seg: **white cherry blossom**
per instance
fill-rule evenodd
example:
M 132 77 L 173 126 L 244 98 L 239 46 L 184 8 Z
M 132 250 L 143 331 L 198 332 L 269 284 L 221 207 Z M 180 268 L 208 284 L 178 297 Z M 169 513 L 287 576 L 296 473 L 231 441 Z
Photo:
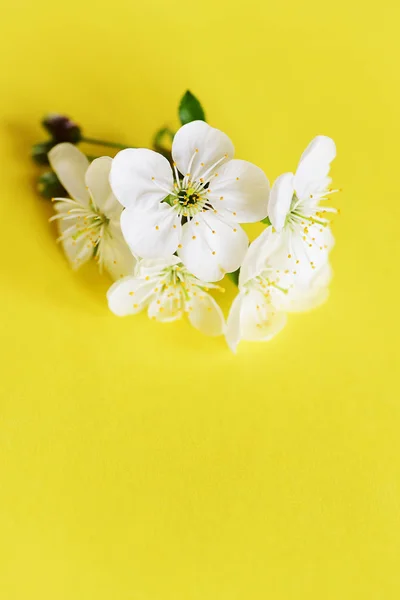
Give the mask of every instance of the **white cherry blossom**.
M 62 244 L 65 253 L 72 267 L 76 269 L 92 258 L 97 261 L 100 269 L 106 269 L 114 280 L 132 271 L 135 260 L 121 233 L 120 224 L 120 216 L 122 209 L 112 192 L 109 182 L 109 177 L 112 161 L 111 157 L 101 157 L 90 163 L 86 156 L 70 143 L 60 143 L 49 152 L 49 161 L 62 184 L 69 194 L 71 198 L 53 198 L 56 213 L 50 220 L 57 221 L 60 234 L 58 239 Z
M 334 141 L 330 138 L 325 136 L 317 136 L 309 145 L 302 155 L 296 173 L 285 173 L 276 179 L 272 187 L 268 207 L 268 217 L 275 230 L 280 233 L 282 240 L 293 260 L 305 261 L 317 268 L 326 261 L 326 257 L 334 243 L 333 237 L 329 225 L 328 214 L 338 212 L 335 208 L 320 205 L 329 195 L 339 190 L 330 189 L 331 180 L 329 176 L 330 165 L 336 155 L 336 149 Z
M 201 121 L 195 121 L 182 126 L 176 134 L 172 145 L 173 169 L 164 156 L 148 149 L 126 149 L 118 153 L 113 162 L 110 177 L 110 183 L 116 197 L 125 208 L 121 216 L 121 227 L 125 238 L 133 253 L 144 258 L 166 257 L 176 252 L 190 272 L 204 281 L 218 281 L 227 272 L 235 271 L 241 264 L 248 246 L 248 237 L 238 223 L 256 222 L 266 217 L 269 192 L 269 182 L 263 171 L 256 166 L 246 161 L 234 159 L 234 148 L 230 139 L 222 132 Z
M 192 325 L 206 335 L 217 336 L 224 333 L 225 323 L 223 314 L 218 304 L 208 292 L 210 288 L 221 289 L 217 285 L 202 281 L 190 274 L 176 255 L 160 259 L 143 259 L 138 262 L 134 275 L 126 277 L 114 283 L 107 293 L 108 302 L 110 310 L 118 316 L 123 316 L 135 314 L 147 308 L 149 317 L 161 322 L 173 321 L 179 319 L 186 313 Z
M 286 313 L 307 311 L 317 307 L 325 301 L 328 295 L 328 287 L 332 274 L 328 260 L 317 269 L 310 269 L 307 264 L 293 266 L 290 259 L 286 255 L 287 250 L 278 234 L 269 226 L 250 246 L 240 271 L 239 280 L 239 293 L 232 304 L 227 322 L 226 339 L 233 352 L 241 339 L 252 341 L 267 341 L 276 335 L 286 324 Z

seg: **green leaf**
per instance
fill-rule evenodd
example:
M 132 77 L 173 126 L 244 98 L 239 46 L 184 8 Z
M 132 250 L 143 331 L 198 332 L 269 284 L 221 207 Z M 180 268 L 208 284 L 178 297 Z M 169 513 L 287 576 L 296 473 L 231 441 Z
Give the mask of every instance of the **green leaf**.
M 198 99 L 188 90 L 184 95 L 181 100 L 179 107 L 179 117 L 182 125 L 189 123 L 196 120 L 200 120 L 205 121 L 205 114 L 203 109 Z
M 271 224 L 271 222 L 269 218 L 270 217 L 267 217 L 265 218 L 259 222 L 266 224 L 268 226 L 272 225 Z
M 240 273 L 240 268 L 235 271 L 230 273 L 227 273 L 228 278 L 237 286 L 238 286 L 239 275 Z

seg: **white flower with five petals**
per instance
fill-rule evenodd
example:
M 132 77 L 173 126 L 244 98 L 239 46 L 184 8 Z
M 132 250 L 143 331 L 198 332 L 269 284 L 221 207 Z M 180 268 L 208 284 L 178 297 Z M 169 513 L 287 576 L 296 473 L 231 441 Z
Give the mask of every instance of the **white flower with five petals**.
M 240 271 L 239 280 L 239 293 L 233 301 L 227 321 L 226 338 L 229 346 L 234 352 L 241 339 L 252 341 L 268 341 L 278 333 L 286 325 L 286 312 L 302 312 L 315 308 L 324 302 L 328 295 L 328 287 L 332 274 L 328 261 L 321 265 L 318 270 L 310 270 L 306 264 L 293 266 L 286 256 L 287 249 L 282 243 L 282 238 L 269 226 L 250 246 Z
M 161 322 L 167 322 L 179 319 L 186 313 L 192 325 L 206 335 L 217 336 L 224 332 L 225 322 L 223 314 L 218 304 L 207 291 L 211 288 L 220 289 L 217 285 L 199 280 L 188 272 L 178 257 L 172 256 L 164 259 L 143 259 L 138 262 L 134 275 L 126 277 L 114 283 L 107 293 L 108 302 L 110 310 L 118 316 L 125 316 L 137 313 L 147 308 L 149 317 Z
M 268 217 L 275 230 L 280 233 L 283 242 L 287 248 L 287 254 L 295 261 L 306 262 L 315 269 L 326 262 L 328 254 L 334 243 L 326 214 L 338 212 L 335 208 L 321 206 L 320 203 L 337 190 L 331 190 L 329 186 L 331 182 L 329 175 L 330 165 L 336 155 L 336 149 L 334 141 L 330 138 L 325 136 L 317 136 L 308 146 L 301 157 L 296 173 L 285 173 L 278 177 L 272 187 L 268 207 Z
M 58 240 L 62 243 L 66 255 L 73 268 L 77 268 L 92 258 L 98 261 L 100 271 L 104 267 L 115 280 L 133 271 L 135 260 L 121 233 L 120 224 L 120 216 L 122 209 L 112 192 L 109 182 L 109 175 L 112 161 L 111 157 L 101 157 L 90 163 L 86 156 L 70 143 L 60 143 L 49 152 L 50 164 L 71 198 L 53 198 L 56 214 L 49 220 L 57 220 L 60 233 Z
M 248 248 L 248 237 L 238 223 L 256 222 L 266 217 L 269 192 L 269 182 L 262 170 L 249 162 L 233 159 L 234 149 L 232 142 L 225 134 L 202 121 L 195 121 L 181 127 L 175 135 L 172 147 L 173 170 L 165 157 L 149 149 L 129 149 L 120 151 L 114 159 L 110 176 L 110 183 L 116 197 L 125 208 L 121 216 L 121 226 L 123 234 L 133 253 L 144 258 L 168 257 L 176 252 L 189 271 L 204 281 L 218 281 L 227 272 L 235 271 L 240 265 Z

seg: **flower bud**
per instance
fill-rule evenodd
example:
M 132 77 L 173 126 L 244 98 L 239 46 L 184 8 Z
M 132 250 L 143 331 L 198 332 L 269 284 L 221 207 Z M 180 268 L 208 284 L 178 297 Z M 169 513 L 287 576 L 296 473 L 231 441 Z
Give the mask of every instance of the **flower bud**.
M 49 152 L 56 143 L 50 140 L 49 141 L 37 143 L 32 146 L 31 153 L 32 158 L 37 164 L 44 165 L 49 165 L 48 154 Z
M 38 178 L 37 188 L 39 192 L 43 197 L 47 199 L 51 199 L 55 197 L 68 197 L 68 194 L 62 185 L 57 176 L 53 171 L 47 171 Z
M 43 127 L 48 131 L 56 143 L 67 142 L 75 144 L 79 142 L 82 137 L 81 128 L 66 116 L 55 114 L 48 114 L 43 118 L 42 123 Z

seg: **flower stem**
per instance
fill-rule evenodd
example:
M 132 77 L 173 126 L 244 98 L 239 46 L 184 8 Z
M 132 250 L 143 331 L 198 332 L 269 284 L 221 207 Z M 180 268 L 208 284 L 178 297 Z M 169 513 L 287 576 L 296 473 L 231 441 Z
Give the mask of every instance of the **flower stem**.
M 104 146 L 121 149 L 125 149 L 133 146 L 129 146 L 115 142 L 110 142 L 105 140 L 101 140 L 93 138 L 87 137 L 82 137 L 80 141 L 88 143 L 90 144 Z

